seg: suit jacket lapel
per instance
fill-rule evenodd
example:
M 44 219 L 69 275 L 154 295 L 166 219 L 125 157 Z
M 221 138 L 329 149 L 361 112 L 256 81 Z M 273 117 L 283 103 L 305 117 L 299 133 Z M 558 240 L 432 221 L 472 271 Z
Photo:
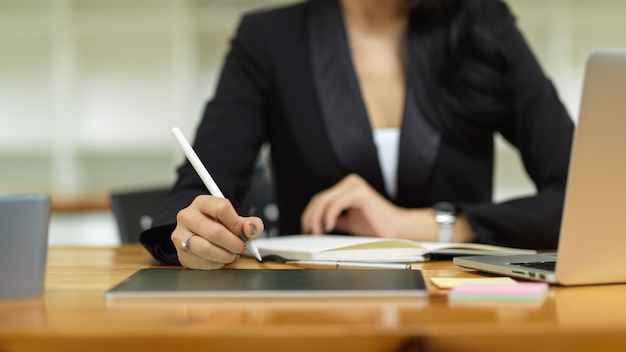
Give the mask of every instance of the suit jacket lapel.
M 420 204 L 419 200 L 416 202 L 421 196 L 437 156 L 441 138 L 439 132 L 435 129 L 426 121 L 418 107 L 416 96 L 409 83 L 407 85 L 405 108 L 401 130 L 399 158 L 398 165 L 398 179 L 396 203 L 401 206 L 408 206 L 412 204 Z
M 378 191 L 385 194 L 383 179 L 378 162 L 376 148 L 373 141 L 371 129 L 352 62 L 339 5 L 336 0 L 314 0 L 309 3 L 312 11 L 308 25 L 312 63 L 313 79 L 320 104 L 322 116 L 331 145 L 341 163 L 346 169 L 347 173 L 356 173 L 362 176 Z

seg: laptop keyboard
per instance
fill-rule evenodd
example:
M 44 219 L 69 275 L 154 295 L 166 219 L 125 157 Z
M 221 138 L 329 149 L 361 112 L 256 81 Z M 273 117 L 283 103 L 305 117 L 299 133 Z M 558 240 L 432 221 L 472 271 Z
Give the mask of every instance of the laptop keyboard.
M 542 261 L 538 262 L 524 262 L 510 263 L 510 265 L 514 265 L 529 268 L 540 269 L 554 271 L 556 265 L 556 261 Z

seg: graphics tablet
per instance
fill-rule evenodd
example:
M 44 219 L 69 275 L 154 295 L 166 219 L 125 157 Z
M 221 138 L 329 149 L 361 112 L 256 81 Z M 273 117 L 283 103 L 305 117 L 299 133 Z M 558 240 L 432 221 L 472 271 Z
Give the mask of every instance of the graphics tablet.
M 338 270 L 334 269 L 324 270 L 280 269 L 228 269 L 214 270 L 164 269 L 141 269 L 105 293 L 106 299 L 125 298 L 212 297 L 232 298 L 237 297 L 312 297 L 333 296 L 356 297 L 416 297 L 425 296 L 427 292 L 422 273 L 414 270 Z

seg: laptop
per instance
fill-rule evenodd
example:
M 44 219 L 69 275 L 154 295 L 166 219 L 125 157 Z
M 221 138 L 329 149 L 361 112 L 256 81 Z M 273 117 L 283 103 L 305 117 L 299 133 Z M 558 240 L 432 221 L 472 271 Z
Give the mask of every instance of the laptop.
M 604 49 L 593 52 L 587 60 L 578 124 L 575 134 L 569 169 L 568 181 L 557 253 L 528 255 L 457 257 L 452 260 L 458 266 L 514 277 L 563 285 L 582 285 L 626 282 L 626 65 L 626 49 Z

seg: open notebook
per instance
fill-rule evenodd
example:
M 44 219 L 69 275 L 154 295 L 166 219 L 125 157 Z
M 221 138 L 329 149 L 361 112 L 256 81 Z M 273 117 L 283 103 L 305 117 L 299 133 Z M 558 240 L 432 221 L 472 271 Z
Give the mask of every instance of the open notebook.
M 421 262 L 436 259 L 441 256 L 468 255 L 527 254 L 537 253 L 533 250 L 528 250 L 488 245 L 472 243 L 451 243 L 419 242 L 407 240 L 372 237 L 334 235 L 313 235 L 297 234 L 277 237 L 255 239 L 255 243 L 262 257 L 277 260 L 310 260 L 333 261 L 383 262 L 406 263 Z M 249 252 L 245 252 L 249 256 L 253 255 Z

